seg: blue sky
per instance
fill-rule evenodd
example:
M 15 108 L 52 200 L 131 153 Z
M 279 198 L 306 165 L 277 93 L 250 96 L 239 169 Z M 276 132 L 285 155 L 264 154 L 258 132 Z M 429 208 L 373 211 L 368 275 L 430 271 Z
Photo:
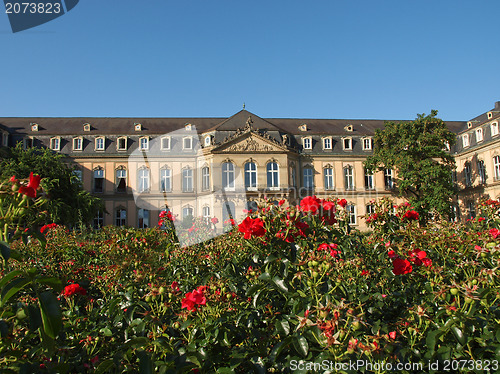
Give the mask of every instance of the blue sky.
M 467 120 L 492 108 L 495 101 L 500 101 L 499 49 L 495 46 L 499 33 L 500 0 L 471 1 L 331 0 L 298 1 L 176 0 L 81 0 L 74 9 L 58 19 L 29 30 L 13 34 L 2 4 L 0 4 L 0 116 L 224 117 L 237 113 L 246 102 L 246 109 L 262 117 L 411 119 L 434 108 L 444 120 Z

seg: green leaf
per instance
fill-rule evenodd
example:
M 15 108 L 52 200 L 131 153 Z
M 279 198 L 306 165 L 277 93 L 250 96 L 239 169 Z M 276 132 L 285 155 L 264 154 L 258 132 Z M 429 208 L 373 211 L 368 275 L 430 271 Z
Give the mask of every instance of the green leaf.
M 275 345 L 274 346 L 269 356 L 271 362 L 275 362 L 277 357 L 278 357 L 285 348 L 291 343 L 292 339 L 291 337 L 287 337 L 287 338 L 281 341 Z
M 223 374 L 233 374 L 235 373 L 234 369 L 233 369 L 229 367 L 222 367 L 218 369 L 217 369 L 216 373 Z
M 102 374 L 107 373 L 112 371 L 111 369 L 115 366 L 113 361 L 112 359 L 109 359 L 102 361 L 97 368 L 95 372 L 95 374 Z
M 267 272 L 265 272 L 261 274 L 258 278 L 260 280 L 264 280 L 266 281 L 271 279 L 271 275 Z
M 37 305 L 29 305 L 28 307 L 29 323 L 29 329 L 32 331 L 36 331 L 42 324 L 42 319 L 40 309 Z
M 153 367 L 153 363 L 150 357 L 145 351 L 142 350 L 137 352 L 137 356 L 139 357 L 139 373 L 142 374 L 152 374 L 154 371 Z
M 280 334 L 288 335 L 290 332 L 290 325 L 288 321 L 284 320 L 277 320 L 275 324 L 276 328 Z
M 9 283 L 2 289 L 1 296 L 0 307 L 2 306 L 13 296 L 27 285 L 31 283 L 31 280 L 26 278 L 18 278 L 13 280 Z
M 62 314 L 59 303 L 56 296 L 50 291 L 46 291 L 39 295 L 39 304 L 40 306 L 43 325 L 43 330 L 50 338 L 55 339 L 59 333 L 62 327 Z
M 272 255 L 270 255 L 264 260 L 264 264 L 270 263 L 276 261 L 277 259 L 277 257 L 271 254 Z
M 276 285 L 278 289 L 284 293 L 288 293 L 289 292 L 288 289 L 285 284 L 283 280 L 276 276 L 276 277 L 273 278 L 273 283 Z
M 0 281 L 0 288 L 2 288 L 12 279 L 21 274 L 23 274 L 23 271 L 19 270 L 15 270 L 11 272 L 10 272 L 3 277 Z
M 41 278 L 37 278 L 38 283 L 46 285 L 52 287 L 56 292 L 60 292 L 62 289 L 62 282 L 59 278 L 53 277 L 39 277 Z
M 466 344 L 466 340 L 464 335 L 462 331 L 459 327 L 455 326 L 453 326 L 452 325 L 451 330 L 453 333 L 458 342 L 463 346 Z
M 307 356 L 309 349 L 308 343 L 306 338 L 302 335 L 298 335 L 297 337 L 298 338 L 293 341 L 293 344 L 298 353 L 305 357 Z
M 11 250 L 9 244 L 3 241 L 0 241 L 0 252 L 3 258 L 7 261 L 11 256 Z

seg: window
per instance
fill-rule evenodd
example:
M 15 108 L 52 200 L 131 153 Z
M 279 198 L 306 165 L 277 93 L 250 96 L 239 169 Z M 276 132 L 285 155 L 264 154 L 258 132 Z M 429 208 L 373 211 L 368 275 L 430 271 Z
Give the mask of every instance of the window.
M 234 180 L 234 167 L 233 163 L 229 162 L 225 162 L 222 166 L 222 188 L 231 189 L 235 187 Z
M 314 187 L 313 169 L 309 167 L 307 167 L 303 169 L 303 187 L 307 189 L 313 189 Z
M 193 208 L 189 207 L 184 207 L 182 211 L 182 215 L 183 219 L 184 219 L 188 217 L 194 217 Z
M 117 141 L 117 150 L 127 150 L 127 138 L 125 137 L 119 137 Z
M 192 169 L 188 167 L 189 168 L 184 168 L 182 172 L 182 186 L 183 192 L 193 192 L 193 173 Z
M 304 132 L 307 131 L 307 124 L 303 124 L 299 126 L 299 130 Z
M 279 168 L 277 163 L 275 162 L 271 162 L 267 164 L 267 187 L 270 188 L 279 188 Z
M 344 168 L 344 174 L 345 190 L 353 190 L 355 189 L 354 184 L 353 170 L 352 166 L 349 166 Z
M 367 204 L 366 207 L 366 214 L 370 215 L 375 213 L 375 205 L 373 204 Z
M 471 166 L 470 162 L 466 162 L 464 166 L 464 171 L 463 169 L 464 174 L 465 184 L 466 187 L 470 187 L 472 184 Z
M 141 131 L 142 129 L 142 125 L 139 123 L 135 123 L 134 126 L 135 131 Z
M 210 188 L 210 172 L 209 167 L 206 166 L 202 168 L 202 190 L 205 191 L 209 190 Z
M 83 175 L 82 170 L 78 169 L 74 169 L 73 171 L 73 175 L 76 176 L 80 184 L 83 183 Z
M 210 136 L 206 136 L 204 140 L 205 147 L 206 146 L 210 146 L 211 142 L 211 138 Z
M 363 138 L 363 143 L 362 141 L 363 146 L 363 150 L 371 150 L 372 148 L 372 139 L 370 138 Z
M 105 149 L 105 138 L 103 137 L 99 137 L 95 139 L 95 150 L 104 151 Z
M 31 126 L 31 131 L 34 131 L 35 132 L 39 130 L 39 128 L 38 124 L 34 123 L 32 123 Z
M 24 149 L 32 148 L 33 146 L 33 138 L 29 137 L 31 138 L 27 138 L 23 139 L 23 145 Z
M 492 137 L 498 135 L 499 133 L 498 124 L 496 121 L 494 124 L 493 122 L 490 126 L 491 131 L 491 135 Z
M 451 176 L 451 180 L 454 185 L 456 185 L 458 180 L 457 177 L 457 172 L 455 169 L 453 172 L 452 170 Z
M 190 124 L 186 124 L 185 126 L 185 130 L 188 131 L 192 131 L 192 125 Z
M 138 172 L 138 189 L 139 193 L 148 192 L 149 192 L 150 188 L 150 173 L 149 169 L 145 168 L 141 168 Z
M 289 169 L 291 169 L 291 185 L 292 187 L 296 187 L 297 186 L 296 175 L 296 170 L 294 166 L 293 166 Z
M 393 170 L 391 169 L 385 169 L 384 172 L 384 180 L 385 188 L 386 190 L 390 190 L 394 188 L 393 177 Z
M 55 137 L 50 139 L 50 147 L 52 150 L 59 151 L 60 149 L 60 137 Z
M 305 138 L 303 138 L 303 148 L 306 149 L 312 149 L 312 139 L 309 137 Z
M 494 172 L 495 180 L 500 180 L 500 156 L 495 156 L 493 159 L 494 168 Z
M 94 186 L 93 191 L 96 193 L 101 193 L 103 192 L 104 180 L 104 170 L 100 168 L 94 170 Z
M 91 128 L 90 124 L 85 124 L 84 123 L 83 128 L 85 132 L 89 132 L 91 129 Z
M 164 150 L 170 150 L 171 146 L 171 138 L 169 137 L 162 137 L 161 140 L 161 149 Z
M 83 147 L 83 141 L 82 137 L 77 137 L 73 139 L 73 150 L 76 151 L 82 151 Z
M 350 138 L 343 138 L 343 149 L 346 150 L 352 150 L 352 139 Z
M 140 208 L 142 209 L 138 209 L 138 228 L 146 228 L 150 227 L 149 220 L 149 210 L 144 209 Z
M 452 204 L 450 207 L 450 221 L 453 222 L 457 222 L 460 218 L 460 213 L 458 204 Z
M 121 193 L 125 193 L 127 190 L 127 182 L 126 184 L 127 173 L 126 169 L 117 169 L 116 172 L 116 192 Z
M 463 134 L 462 136 L 462 140 L 463 146 L 464 148 L 469 146 L 469 135 L 467 134 Z
M 468 201 L 467 204 L 467 218 L 471 220 L 474 219 L 475 219 L 476 215 L 475 209 L 475 205 L 474 201 Z
M 140 143 L 140 150 L 148 150 L 149 148 L 149 138 L 145 137 L 143 137 L 139 139 Z
M 323 138 L 323 149 L 332 149 L 332 138 L 328 137 L 327 138 Z
M 211 223 L 210 222 L 210 217 L 211 219 L 210 212 L 210 207 L 208 206 L 204 206 L 202 209 L 202 213 L 203 221 L 207 224 Z
M 245 170 L 244 168 L 245 174 L 245 187 L 248 189 L 255 189 L 257 186 L 257 168 L 255 163 L 253 162 L 249 162 L 245 164 Z
M 476 142 L 482 142 L 483 140 L 483 129 L 481 128 L 479 128 L 475 130 L 476 138 Z
M 9 144 L 8 139 L 9 141 L 9 135 L 7 133 L 3 133 L 2 138 L 3 136 L 3 138 L 2 142 L 3 146 L 7 147 Z
M 373 190 L 374 188 L 374 180 L 373 171 L 368 171 L 370 170 L 365 169 L 365 189 L 368 190 Z
M 486 182 L 486 172 L 484 162 L 483 160 L 478 160 L 477 162 L 477 166 L 479 181 L 480 184 L 485 184 Z
M 346 211 L 348 214 L 349 220 L 349 224 L 354 225 L 356 225 L 356 212 L 355 205 L 350 204 L 346 206 Z
M 171 178 L 171 170 L 167 168 L 162 168 L 160 171 L 160 191 L 163 192 L 170 192 L 172 187 Z
M 94 230 L 95 229 L 99 229 L 103 227 L 104 225 L 104 218 L 103 211 L 101 211 L 99 210 L 94 218 L 93 223 Z
M 191 150 L 192 148 L 192 137 L 184 137 L 183 140 L 183 149 L 186 150 Z
M 333 168 L 331 167 L 328 167 L 324 168 L 324 186 L 325 190 L 334 190 L 334 179 Z
M 116 210 L 115 221 L 115 225 L 118 226 L 124 226 L 126 225 L 126 221 L 127 215 L 126 209 L 122 208 L 120 208 Z

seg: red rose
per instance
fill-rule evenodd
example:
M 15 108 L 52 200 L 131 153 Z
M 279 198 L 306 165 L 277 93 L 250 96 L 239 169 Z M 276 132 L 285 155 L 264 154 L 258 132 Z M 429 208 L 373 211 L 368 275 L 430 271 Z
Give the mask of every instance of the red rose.
M 219 222 L 218 218 L 214 217 L 211 219 L 211 221 L 213 224 L 217 224 Z
M 495 239 L 497 239 L 500 235 L 500 230 L 496 229 L 490 229 L 489 232 L 491 236 Z
M 32 171 L 29 178 L 29 182 L 27 186 L 21 186 L 19 189 L 19 193 L 23 194 L 29 197 L 34 198 L 36 197 L 36 191 L 38 188 L 40 183 L 41 177 L 38 175 L 34 176 Z
M 41 227 L 40 231 L 42 234 L 47 230 L 54 228 L 58 225 L 54 223 L 50 224 L 48 224 Z
M 279 201 L 278 205 L 281 206 L 285 203 L 285 200 L 283 199 Z
M 324 210 L 331 211 L 335 212 L 336 211 L 336 207 L 335 202 L 330 201 L 326 200 L 323 200 L 322 203 L 322 207 Z
M 191 292 L 187 293 L 181 302 L 181 308 L 186 308 L 190 311 L 195 311 L 198 305 L 206 305 L 206 299 L 204 295 L 204 292 L 206 288 L 206 286 L 201 286 L 197 288 L 199 289 L 194 290 Z
M 87 291 L 78 284 L 73 284 L 66 286 L 63 291 L 62 294 L 67 297 L 75 295 L 75 294 L 86 295 Z
M 409 210 L 403 215 L 403 219 L 414 220 L 418 220 L 419 218 L 419 213 L 413 210 Z
M 321 201 L 320 199 L 319 199 L 315 196 L 308 196 L 303 199 L 302 199 L 300 203 L 300 207 L 303 212 L 312 212 L 312 214 L 316 214 L 319 209 Z
M 388 253 L 389 258 L 392 259 L 398 256 L 396 254 L 395 251 L 391 250 L 390 250 Z
M 239 231 L 244 233 L 244 239 L 249 239 L 253 236 L 261 237 L 265 235 L 266 231 L 264 227 L 264 222 L 259 218 L 253 219 L 247 216 L 241 223 L 238 227 Z
M 338 204 L 343 208 L 345 208 L 346 204 L 347 206 L 347 201 L 346 199 L 342 199 L 338 201 Z
M 171 285 L 171 288 L 173 292 L 178 292 L 180 289 L 179 290 L 179 286 L 178 282 L 174 281 L 173 281 Z
M 406 274 L 412 272 L 412 267 L 409 261 L 408 260 L 404 260 L 400 258 L 396 258 L 393 262 L 393 273 L 396 275 Z

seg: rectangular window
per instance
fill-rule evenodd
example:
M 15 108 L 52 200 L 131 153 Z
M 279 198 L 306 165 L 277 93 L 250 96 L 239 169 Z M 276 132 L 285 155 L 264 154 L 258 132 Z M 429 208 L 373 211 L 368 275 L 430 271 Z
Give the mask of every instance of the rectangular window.
M 474 201 L 468 201 L 467 205 L 468 217 L 466 218 L 473 220 L 471 219 L 475 219 L 476 215 L 475 209 L 475 205 Z
M 207 224 L 211 223 L 210 222 L 210 217 L 211 219 L 210 212 L 210 207 L 206 206 L 204 206 L 202 210 L 202 215 L 203 221 Z
M 160 172 L 160 191 L 163 192 L 170 192 L 172 184 L 171 183 L 171 170 L 169 169 L 161 169 Z
M 332 149 L 332 139 L 330 138 L 324 138 L 323 141 L 323 149 Z
M 334 190 L 334 181 L 333 168 L 324 168 L 324 186 L 325 190 Z
M 365 189 L 369 190 L 373 190 L 374 188 L 374 177 L 373 172 L 366 169 L 365 170 Z
M 138 179 L 139 177 L 138 183 L 139 187 L 138 189 L 140 193 L 144 192 L 148 192 L 150 189 L 150 178 L 149 169 L 145 168 L 141 169 L 139 169 L 138 174 Z
M 500 156 L 495 156 L 493 159 L 494 168 L 494 172 L 495 180 L 500 180 Z
M 481 128 L 477 128 L 475 132 L 476 136 L 476 142 L 482 142 L 483 140 L 483 129 Z
M 394 188 L 393 177 L 393 173 L 392 169 L 385 169 L 384 172 L 384 178 L 385 188 L 386 190 L 390 190 Z
M 363 150 L 371 150 L 372 148 L 372 139 L 370 138 L 364 138 L 363 141 Z
M 270 188 L 279 188 L 279 168 L 277 163 L 275 162 L 270 162 L 267 166 L 267 187 Z
M 104 180 L 104 170 L 102 169 L 98 169 L 94 170 L 94 187 L 93 191 L 96 193 L 101 193 L 103 192 Z
M 50 147 L 52 150 L 59 151 L 60 149 L 60 139 L 59 137 L 55 137 L 50 139 Z
M 369 204 L 367 205 L 366 206 L 366 214 L 370 215 L 375 213 L 375 205 L 373 204 Z
M 291 167 L 291 183 L 292 187 L 296 187 L 297 186 L 296 177 L 296 171 L 295 167 Z
M 73 150 L 76 151 L 81 151 L 83 148 L 83 139 L 79 137 L 73 139 Z
M 470 187 L 472 184 L 471 166 L 469 162 L 466 162 L 464 166 L 464 173 L 465 185 L 466 187 Z
M 202 190 L 205 191 L 209 190 L 210 188 L 210 175 L 209 168 L 207 167 L 203 167 L 202 170 Z
M 95 149 L 101 151 L 105 150 L 105 139 L 101 137 L 97 138 L 96 137 L 95 144 Z
M 125 209 L 117 209 L 116 212 L 115 218 L 115 222 L 116 226 L 125 226 L 126 224 L 127 213 Z
M 9 143 L 8 141 L 9 137 L 10 136 L 6 133 L 3 133 L 3 141 L 2 143 L 4 147 L 7 147 Z
M 312 189 L 314 188 L 313 173 L 313 169 L 311 168 L 304 168 L 303 171 L 303 187 L 308 189 Z
M 121 193 L 125 193 L 127 189 L 127 182 L 126 184 L 127 173 L 125 169 L 120 169 L 116 170 L 116 192 Z
M 95 217 L 94 216 L 93 225 L 94 229 L 99 229 L 103 227 L 104 225 L 104 216 L 102 211 L 98 211 Z
M 183 177 L 182 182 L 183 192 L 193 192 L 193 176 L 192 169 L 188 168 L 182 171 L 182 175 Z
M 352 150 L 352 139 L 350 138 L 344 138 L 343 141 L 343 149 L 346 150 Z
M 79 183 L 83 183 L 83 177 L 82 170 L 78 169 L 74 169 L 76 170 L 73 170 L 73 175 L 77 177 L 79 182 Z
M 148 150 L 149 148 L 149 138 L 143 137 L 144 138 L 140 138 L 140 150 Z
M 348 167 L 344 168 L 344 174 L 345 190 L 354 190 L 354 185 L 353 168 L 351 167 Z
M 191 150 L 192 148 L 192 137 L 186 137 L 184 138 L 183 139 L 183 149 L 186 150 Z
M 142 229 L 150 227 L 149 220 L 149 210 L 143 209 L 138 209 L 138 228 L 140 228 Z
M 467 134 L 463 134 L 462 136 L 462 140 L 463 146 L 464 148 L 469 146 L 469 135 Z
M 171 146 L 171 138 L 169 137 L 162 137 L 161 140 L 161 149 L 164 150 L 170 150 Z
M 499 134 L 498 123 L 492 123 L 490 126 L 491 131 L 491 135 L 492 137 L 497 135 Z
M 460 213 L 458 204 L 452 204 L 450 207 L 451 212 L 450 215 L 450 221 L 453 222 L 457 222 L 460 218 Z
M 478 160 L 477 163 L 478 175 L 480 184 L 485 184 L 486 182 L 486 172 L 484 162 L 483 160 Z
M 356 225 L 356 212 L 355 205 L 350 204 L 346 206 L 346 210 L 348 214 L 349 218 L 349 224 L 354 225 Z
M 247 189 L 251 189 L 255 190 L 257 186 L 257 168 L 255 163 L 253 162 L 249 162 L 245 164 L 245 186 Z
M 127 150 L 127 138 L 123 137 L 119 138 L 118 137 L 117 148 L 119 150 Z
M 194 208 L 188 207 L 184 207 L 182 213 L 183 211 L 183 218 L 185 218 L 189 216 L 193 217 L 194 216 L 193 209 Z
M 312 139 L 308 137 L 307 138 L 303 138 L 303 148 L 306 149 L 312 149 Z

